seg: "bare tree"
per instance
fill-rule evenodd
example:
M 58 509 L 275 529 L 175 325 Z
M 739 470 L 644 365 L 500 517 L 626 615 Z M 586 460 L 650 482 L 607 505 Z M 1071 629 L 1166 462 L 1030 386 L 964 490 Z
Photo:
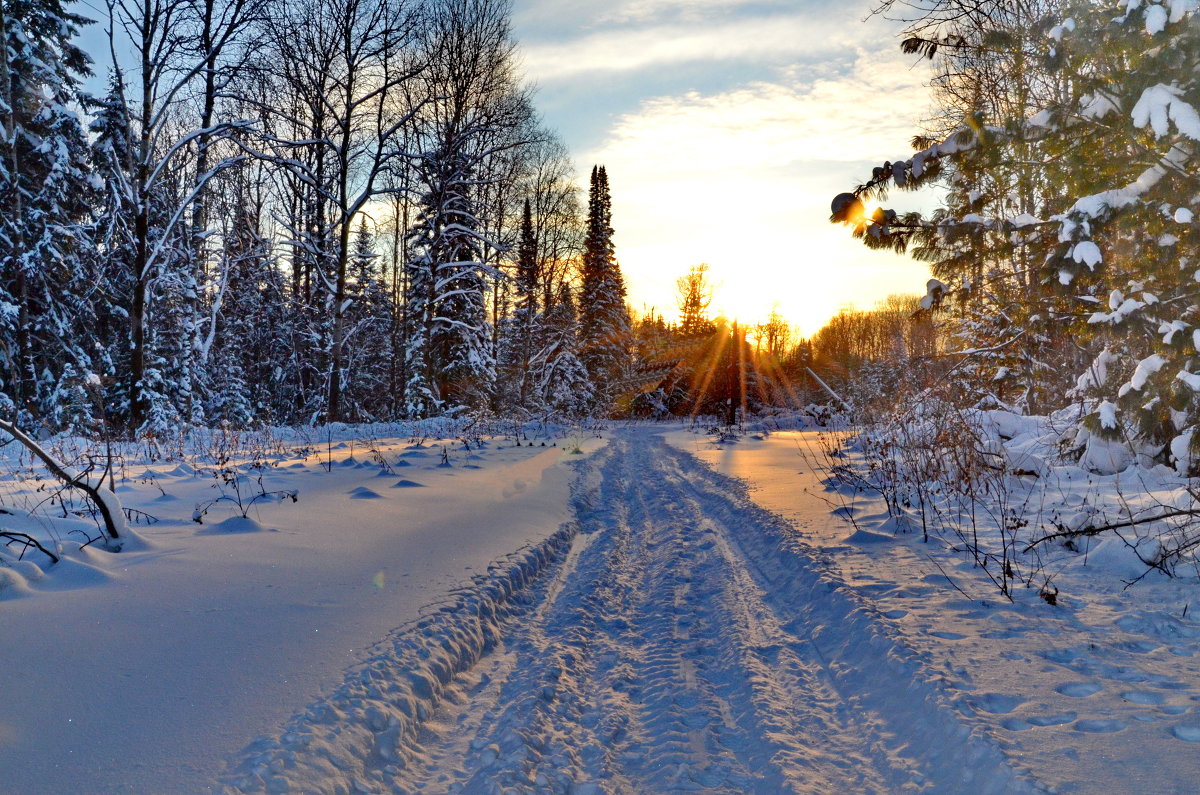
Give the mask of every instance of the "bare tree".
M 353 219 L 370 204 L 405 188 L 393 175 L 408 166 L 407 127 L 429 96 L 418 91 L 413 81 L 428 68 L 417 44 L 424 32 L 419 11 L 405 0 L 320 0 L 286 5 L 269 25 L 270 53 L 263 66 L 270 75 L 271 92 L 258 100 L 267 135 L 264 156 L 280 168 L 292 206 L 282 219 L 291 239 L 295 287 L 318 312 L 317 350 L 325 383 L 322 417 L 328 421 L 342 420 L 346 359 L 347 268 L 351 257 Z

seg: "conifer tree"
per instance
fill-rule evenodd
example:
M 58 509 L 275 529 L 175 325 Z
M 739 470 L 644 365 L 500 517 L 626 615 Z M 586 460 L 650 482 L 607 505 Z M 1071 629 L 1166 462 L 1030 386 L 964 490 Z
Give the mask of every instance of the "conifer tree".
M 347 325 L 347 353 L 343 378 L 345 391 L 345 417 L 359 421 L 376 421 L 386 418 L 390 399 L 386 392 L 389 377 L 388 348 L 388 334 L 391 327 L 393 307 L 381 274 L 380 259 L 374 248 L 374 237 L 364 217 L 355 235 L 349 281 L 346 292 L 350 304 L 345 313 Z
M 941 142 L 924 141 L 914 156 L 883 164 L 866 184 L 833 200 L 833 220 L 848 223 L 871 245 L 905 248 L 909 241 L 950 252 L 966 267 L 986 263 L 986 255 L 1012 250 L 1014 260 L 1030 262 L 1030 289 L 1019 304 L 1026 314 L 1010 323 L 1010 337 L 1035 337 L 1055 327 L 1096 356 L 1089 366 L 1077 368 L 1078 378 L 1071 393 L 1054 396 L 1059 403 L 1082 397 L 1085 417 L 1072 442 L 1089 468 L 1120 469 L 1123 461 L 1111 459 L 1110 442 L 1122 441 L 1146 463 L 1173 461 L 1182 472 L 1190 469 L 1200 416 L 1200 323 L 1195 310 L 1195 267 L 1200 239 L 1195 231 L 1200 161 L 1200 34 L 1194 3 L 1096 4 L 1077 2 L 1047 16 L 1022 42 L 1040 56 L 1043 70 L 1064 89 L 1013 117 L 989 120 L 971 119 Z M 968 203 L 927 216 L 880 210 L 865 216 L 860 197 L 928 182 L 944 169 L 951 169 L 954 188 Z M 1021 207 L 989 193 L 995 171 L 1026 156 L 1032 149 L 1045 154 L 1032 205 Z M 924 306 L 931 307 L 964 288 L 975 290 L 989 278 L 985 267 L 978 283 L 931 282 Z M 992 35 L 993 46 L 1005 40 Z
M 134 245 L 133 231 L 130 226 L 134 213 L 135 197 L 131 181 L 136 143 L 119 70 L 110 73 L 108 90 L 104 97 L 92 101 L 92 121 L 91 168 L 99 193 L 95 201 L 91 227 L 92 255 L 88 270 L 94 285 L 94 332 L 98 350 L 97 371 L 104 383 L 103 401 L 116 420 L 129 416 L 128 367 L 128 309 L 132 304 Z
M 536 378 L 536 389 L 539 402 L 546 410 L 568 418 L 580 417 L 588 413 L 595 404 L 596 398 L 590 377 L 577 352 L 578 340 L 578 329 L 575 305 L 569 286 L 564 283 L 560 287 L 555 303 L 545 314 L 543 322 L 542 348 L 535 354 L 531 363 L 531 370 Z
M 205 413 L 207 421 L 242 428 L 286 418 L 287 406 L 279 400 L 282 393 L 287 393 L 280 363 L 285 359 L 290 327 L 282 292 L 282 275 L 272 254 L 270 243 L 260 233 L 258 220 L 248 204 L 242 188 L 237 197 L 221 251 L 224 283 L 219 292 L 220 305 L 215 308 L 209 387 Z
M 598 407 L 608 406 L 616 397 L 631 366 L 632 327 L 625 301 L 625 285 L 614 251 L 610 189 L 605 166 L 593 167 L 590 182 L 587 227 L 581 271 L 580 310 L 580 336 L 581 358 L 593 382 Z
M 21 424 L 53 413 L 52 395 L 67 393 L 59 388 L 59 379 L 90 375 L 94 346 L 89 342 L 86 294 L 91 285 L 85 283 L 82 256 L 89 246 L 85 233 L 91 191 L 86 142 L 78 115 L 71 108 L 79 103 L 79 81 L 88 74 L 88 58 L 72 41 L 86 20 L 65 10 L 60 0 L 6 0 L 0 4 L 0 348 L 0 394 L 10 410 L 15 407 Z M 69 375 L 63 370 L 66 364 L 74 365 Z
M 541 326 L 538 308 L 538 294 L 540 279 L 538 257 L 538 243 L 535 235 L 530 201 L 526 200 L 523 206 L 516 270 L 513 317 L 506 325 L 505 339 L 501 342 L 507 379 L 510 383 L 509 398 L 513 405 L 522 408 L 528 407 L 531 396 L 530 361 L 538 346 Z
M 704 336 L 715 332 L 715 325 L 708 317 L 707 312 L 712 300 L 712 291 L 707 282 L 707 273 L 710 267 L 705 263 L 691 267 L 687 275 L 677 278 L 678 300 L 680 315 L 678 330 L 679 335 L 685 338 Z

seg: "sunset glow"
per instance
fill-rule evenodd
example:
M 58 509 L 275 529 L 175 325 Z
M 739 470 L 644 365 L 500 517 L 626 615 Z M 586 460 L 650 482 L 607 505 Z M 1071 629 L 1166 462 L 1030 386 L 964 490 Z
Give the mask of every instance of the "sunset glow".
M 896 49 L 880 20 L 863 23 L 867 6 L 790 8 L 769 4 L 664 2 L 621 2 L 605 16 L 583 3 L 574 40 L 540 44 L 537 29 L 520 30 L 528 51 L 525 62 L 549 121 L 563 131 L 582 171 L 603 162 L 611 175 L 617 250 L 635 311 L 655 310 L 670 319 L 676 312 L 675 279 L 693 265 L 707 261 L 715 294 L 712 312 L 759 323 L 775 308 L 807 336 L 844 305 L 869 306 L 890 294 L 919 292 L 928 274 L 924 265 L 890 253 L 870 251 L 828 222 L 830 200 L 881 162 L 905 154 L 928 102 L 922 71 Z M 518 4 L 518 21 L 543 19 L 541 0 Z M 669 46 L 629 47 L 630 36 L 656 40 L 670 26 Z M 599 84 L 612 95 L 604 115 L 593 101 Z

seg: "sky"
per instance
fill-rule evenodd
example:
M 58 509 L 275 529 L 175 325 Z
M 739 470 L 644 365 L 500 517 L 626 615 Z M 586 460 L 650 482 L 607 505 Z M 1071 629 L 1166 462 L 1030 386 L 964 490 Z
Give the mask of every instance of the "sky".
M 697 263 L 708 263 L 715 292 L 712 310 L 745 323 L 761 322 L 775 308 L 807 337 L 843 306 L 869 307 L 892 293 L 924 293 L 927 266 L 896 254 L 869 250 L 828 221 L 830 199 L 867 178 L 873 165 L 911 155 L 909 141 L 930 109 L 925 69 L 899 52 L 895 24 L 868 15 L 868 3 L 817 0 L 514 0 L 514 33 L 522 45 L 524 73 L 538 87 L 535 102 L 549 127 L 558 131 L 574 155 L 583 185 L 593 164 L 605 164 L 611 185 L 616 247 L 634 309 L 653 308 L 671 319 L 677 312 L 675 279 Z

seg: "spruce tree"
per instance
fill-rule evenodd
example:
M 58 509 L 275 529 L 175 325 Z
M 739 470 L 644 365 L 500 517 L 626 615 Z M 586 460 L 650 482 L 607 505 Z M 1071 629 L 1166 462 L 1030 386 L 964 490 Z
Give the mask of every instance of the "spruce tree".
M 512 386 L 511 397 L 517 407 L 527 408 L 531 397 L 530 360 L 537 348 L 540 329 L 540 320 L 538 312 L 538 290 L 540 278 L 538 263 L 537 239 L 535 234 L 530 202 L 526 199 L 523 209 L 519 243 L 515 284 L 515 307 L 511 321 L 507 324 L 508 336 L 501 349 L 505 351 L 506 370 Z
M 591 379 L 578 354 L 578 326 L 574 300 L 569 287 L 562 283 L 555 303 L 546 311 L 542 323 L 543 331 L 542 346 L 531 360 L 531 380 L 534 384 L 538 402 L 546 410 L 566 418 L 576 418 L 586 415 L 595 404 L 596 399 Z
M 427 416 L 438 411 L 466 406 L 476 407 L 488 404 L 495 377 L 495 362 L 485 304 L 485 277 L 493 270 L 485 263 L 484 250 L 489 244 L 481 235 L 474 205 L 468 189 L 471 184 L 470 165 L 461 153 L 442 151 L 429 156 L 424 163 L 427 190 L 422 200 L 423 210 L 410 237 L 414 252 L 409 261 L 409 314 L 412 325 L 407 352 L 409 378 L 406 393 L 409 416 Z
M 90 246 L 85 233 L 91 192 L 86 141 L 78 115 L 71 108 L 79 103 L 79 81 L 88 74 L 88 58 L 72 41 L 86 20 L 65 10 L 60 0 L 5 0 L 0 3 L 0 345 L 4 350 L 0 372 L 0 394 L 10 410 L 15 406 L 22 424 L 54 413 L 53 396 L 68 394 L 73 390 L 60 388 L 59 380 L 89 376 L 95 347 L 90 343 L 87 295 L 92 286 L 85 281 L 81 258 Z
M 132 304 L 134 245 L 132 222 L 136 197 L 131 183 L 136 143 L 119 70 L 110 74 L 108 91 L 103 98 L 91 100 L 92 120 L 91 169 L 99 191 L 94 207 L 90 235 L 92 243 L 89 275 L 96 288 L 94 300 L 94 333 L 97 344 L 97 372 L 103 379 L 105 405 L 117 421 L 129 417 L 128 369 L 129 365 L 128 308 Z
M 1012 117 L 983 120 L 973 117 L 941 142 L 922 141 L 916 154 L 878 167 L 869 182 L 834 199 L 832 220 L 847 223 L 870 245 L 902 249 L 912 240 L 925 250 L 942 252 L 938 262 L 954 262 L 956 274 L 979 274 L 953 283 L 933 280 L 924 304 L 932 308 L 954 294 L 981 293 L 995 283 L 986 265 L 997 258 L 1029 263 L 1025 290 L 1017 298 L 1000 294 L 988 326 L 968 315 L 965 331 L 1004 329 L 1011 343 L 1063 336 L 1095 356 L 1089 365 L 1079 365 L 1073 389 L 1046 396 L 1046 408 L 1080 399 L 1083 420 L 1068 440 L 1085 466 L 1105 472 L 1121 468 L 1138 454 L 1142 463 L 1173 462 L 1182 472 L 1193 468 L 1200 421 L 1200 337 L 1195 298 L 1200 182 L 1200 32 L 1193 4 L 1074 3 L 1046 17 L 1023 45 L 1041 53 L 1045 79 L 1062 87 L 1038 108 L 1022 108 Z M 861 198 L 929 182 L 943 172 L 950 172 L 951 206 L 928 217 L 880 209 L 864 215 Z M 993 193 L 998 171 L 1027 161 L 1031 150 L 1043 154 L 1031 204 L 1023 206 Z M 1034 347 L 1029 356 L 1041 370 L 1053 369 Z M 1008 345 L 980 347 L 979 354 L 1007 353 Z M 1125 455 L 1112 455 L 1113 442 L 1127 442 Z M 1017 316 L 1004 315 L 1005 301 L 1021 310 Z M 992 47 L 1007 40 L 995 34 Z
M 374 237 L 364 217 L 355 235 L 349 271 L 349 281 L 346 292 L 350 305 L 345 312 L 347 349 L 343 379 L 345 391 L 344 417 L 360 421 L 377 421 L 386 417 L 390 400 L 386 390 L 389 378 L 388 335 L 392 320 L 392 305 L 381 275 L 380 258 L 374 247 Z
M 580 336 L 581 358 L 594 385 L 597 408 L 605 408 L 617 397 L 629 372 L 631 361 L 632 331 L 630 318 L 625 302 L 625 286 L 614 251 L 610 191 L 605 166 L 595 166 L 591 173 L 586 234 L 581 272 L 580 311 Z

